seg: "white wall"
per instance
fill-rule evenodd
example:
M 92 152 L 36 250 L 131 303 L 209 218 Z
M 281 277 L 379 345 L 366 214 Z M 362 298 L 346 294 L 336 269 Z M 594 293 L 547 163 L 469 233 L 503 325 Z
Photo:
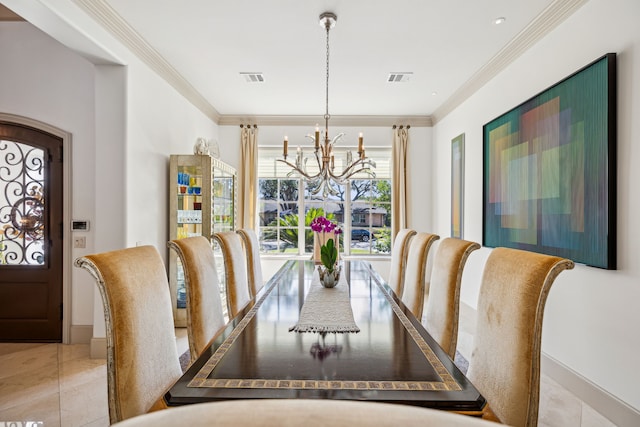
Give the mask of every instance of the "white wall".
M 94 120 L 94 68 L 92 64 L 72 52 L 29 24 L 20 22 L 0 22 L 0 55 L 2 62 L 0 69 L 0 111 L 37 120 L 72 133 L 72 186 L 73 192 L 72 207 L 74 219 L 93 219 L 95 215 L 94 204 L 95 171 Z M 72 267 L 71 271 L 72 325 L 89 325 L 93 323 L 93 283 L 84 284 L 78 279 L 83 273 Z M 81 251 L 73 250 L 73 257 L 81 255 Z
M 218 139 L 218 126 L 192 105 L 163 80 L 132 56 L 128 64 L 127 92 L 126 173 L 126 187 L 127 191 L 126 204 L 126 245 L 149 244 L 156 246 L 166 262 L 168 251 L 166 245 L 168 238 L 168 219 L 169 155 L 174 154 L 193 154 L 193 148 L 198 138 Z
M 72 259 L 85 254 L 141 244 L 153 244 L 167 260 L 168 170 L 169 153 L 190 154 L 198 137 L 217 138 L 217 125 L 189 103 L 164 81 L 120 46 L 118 50 L 127 65 L 93 64 L 28 23 L 9 22 L 0 24 L 0 55 L 2 62 L 0 69 L 0 112 L 23 116 L 49 124 L 72 134 L 72 218 L 90 220 L 91 229 L 87 234 L 87 248 L 72 250 Z M 87 272 L 71 267 L 71 325 L 94 325 L 94 337 L 104 337 L 103 312 L 97 292 L 94 303 L 95 282 Z
M 434 126 L 434 227 L 440 235 L 449 235 L 450 142 L 452 138 L 464 132 L 466 136 L 465 219 L 465 238 L 482 242 L 482 125 L 608 52 L 618 52 L 618 270 L 610 271 L 581 266 L 560 275 L 553 286 L 547 302 L 543 335 L 543 352 L 636 409 L 640 409 L 640 395 L 637 391 L 640 373 L 636 368 L 640 345 L 640 334 L 636 331 L 640 321 L 640 265 L 637 261 L 640 248 L 640 195 L 634 185 L 640 181 L 640 169 L 633 165 L 640 163 L 640 152 L 637 147 L 640 131 L 640 86 L 638 78 L 640 67 L 640 3 L 636 0 L 591 0 L 558 28 L 539 42 L 458 108 Z M 491 249 L 484 248 L 470 256 L 463 281 L 462 300 L 475 308 L 482 268 Z

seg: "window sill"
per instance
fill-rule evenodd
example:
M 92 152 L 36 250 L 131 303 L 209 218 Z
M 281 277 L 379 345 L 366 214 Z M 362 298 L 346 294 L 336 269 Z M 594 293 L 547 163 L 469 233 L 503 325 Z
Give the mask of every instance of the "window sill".
M 349 260 L 355 260 L 378 261 L 387 261 L 391 259 L 391 255 L 346 255 L 340 254 L 340 259 Z M 265 259 L 266 260 L 270 259 L 277 260 L 289 259 L 300 260 L 310 260 L 312 255 L 310 254 L 299 255 L 285 254 L 280 255 L 278 254 L 267 254 L 261 253 L 260 255 L 261 259 Z

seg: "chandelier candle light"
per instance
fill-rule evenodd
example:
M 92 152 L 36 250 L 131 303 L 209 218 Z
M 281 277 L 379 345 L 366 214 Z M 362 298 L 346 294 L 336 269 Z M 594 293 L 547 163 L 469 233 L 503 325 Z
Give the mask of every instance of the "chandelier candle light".
M 283 149 L 283 159 L 277 159 L 293 169 L 287 176 L 298 174 L 307 181 L 307 188 L 313 196 L 322 192 L 323 197 L 330 195 L 339 195 L 336 186 L 345 184 L 353 175 L 363 172 L 375 178 L 375 173 L 370 169 L 376 167 L 375 162 L 366 157 L 363 141 L 363 134 L 359 133 L 358 144 L 358 158 L 354 161 L 351 151 L 347 151 L 346 166 L 340 173 L 335 171 L 335 155 L 333 149 L 334 145 L 345 135 L 341 133 L 332 138 L 329 137 L 328 123 L 330 118 L 328 103 L 329 85 L 329 30 L 334 27 L 337 19 L 336 15 L 330 12 L 326 12 L 320 15 L 320 25 L 326 29 L 326 107 L 324 116 L 325 126 L 322 144 L 320 137 L 320 130 L 317 124 L 313 136 L 309 134 L 305 136 L 314 140 L 314 152 L 318 170 L 316 174 L 309 173 L 307 169 L 307 162 L 308 158 L 304 158 L 302 148 L 298 146 L 295 160 L 295 164 L 287 161 L 288 151 L 288 137 L 284 136 Z

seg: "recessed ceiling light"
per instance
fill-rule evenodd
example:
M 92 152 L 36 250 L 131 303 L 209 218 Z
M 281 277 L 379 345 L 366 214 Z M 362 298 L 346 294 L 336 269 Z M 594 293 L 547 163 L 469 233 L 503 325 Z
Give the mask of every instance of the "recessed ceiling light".
M 435 91 L 434 90 L 431 94 L 432 96 L 436 96 L 438 93 Z
M 495 25 L 499 25 L 505 22 L 506 20 L 506 18 L 504 17 L 498 17 L 493 21 Z

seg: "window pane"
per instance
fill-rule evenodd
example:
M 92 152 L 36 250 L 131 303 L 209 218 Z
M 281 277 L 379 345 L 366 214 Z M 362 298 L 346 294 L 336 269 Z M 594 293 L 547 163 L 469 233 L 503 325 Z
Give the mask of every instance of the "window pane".
M 312 253 L 314 249 L 313 244 L 314 246 L 314 239 L 312 230 L 309 227 L 305 227 L 305 253 Z
M 264 178 L 259 180 L 259 211 L 261 231 L 260 239 L 262 252 L 273 253 L 282 253 L 297 252 L 298 203 L 299 179 L 282 179 Z
M 372 249 L 374 253 L 385 254 L 389 254 L 391 251 L 391 237 L 390 239 L 391 232 L 391 228 L 387 227 L 380 228 L 374 229 L 374 244 L 372 245 Z
M 0 155 L 2 159 L 2 166 L 0 170 L 0 265 L 45 265 L 45 241 L 49 232 L 45 228 L 48 216 L 46 209 L 45 151 L 37 147 L 12 141 L 0 140 Z
M 367 179 L 368 180 L 355 180 L 351 181 L 351 201 L 362 200 L 369 200 L 371 196 L 372 181 Z
M 366 254 L 389 253 L 391 211 L 390 148 L 367 148 L 367 156 L 376 162 L 376 179 L 365 173 L 358 174 L 345 185 L 335 187 L 336 192 L 325 197 L 321 194 L 313 195 L 306 182 L 294 176 L 286 177 L 292 169 L 276 159 L 282 158 L 282 147 L 261 148 L 259 152 L 259 177 L 260 189 L 259 204 L 260 224 L 265 233 L 261 240 L 264 244 L 261 250 L 273 253 L 309 253 L 313 251 L 313 234 L 309 227 L 313 218 L 322 215 L 338 223 L 345 233 L 340 238 L 340 247 L 344 250 L 344 240 L 350 240 L 350 249 L 352 254 Z M 345 145 L 340 147 L 335 147 L 335 165 L 336 171 L 342 170 L 347 163 L 347 150 L 355 152 L 357 147 Z M 317 169 L 312 147 L 301 146 L 303 153 L 308 159 L 306 165 L 309 172 Z M 304 192 L 304 212 L 301 211 L 298 200 L 300 190 Z M 304 232 L 303 241 L 305 247 L 298 250 L 299 232 Z M 345 137 L 344 143 L 355 142 Z M 295 161 L 295 152 L 293 158 L 287 158 L 291 161 Z
M 280 181 L 279 196 L 279 200 L 286 201 L 298 201 L 299 180 L 295 179 L 285 179 Z
M 277 195 L 277 191 L 278 181 L 277 179 L 259 179 L 258 184 L 259 182 L 258 191 L 258 198 L 261 200 L 275 200 Z
M 277 252 L 279 248 L 278 245 L 278 235 L 277 228 L 273 227 L 261 227 L 260 229 L 259 238 L 261 250 L 268 253 L 273 252 Z

